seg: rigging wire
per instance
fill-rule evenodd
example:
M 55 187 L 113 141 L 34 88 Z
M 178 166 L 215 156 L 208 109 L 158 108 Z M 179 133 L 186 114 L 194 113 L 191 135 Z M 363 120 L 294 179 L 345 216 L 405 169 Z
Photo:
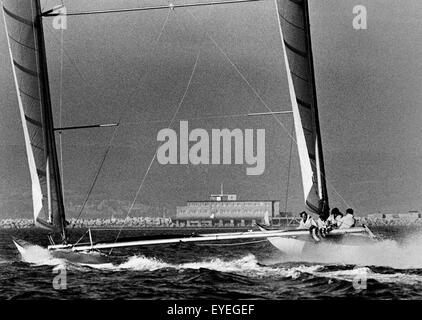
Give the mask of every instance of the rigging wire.
M 187 4 L 175 4 L 171 3 L 167 5 L 152 6 L 148 7 L 130 8 L 113 9 L 105 10 L 84 11 L 74 12 L 67 12 L 66 15 L 69 16 L 96 15 L 97 14 L 120 13 L 129 12 L 144 11 L 153 10 L 168 9 L 173 10 L 177 8 L 201 7 L 208 6 L 230 4 L 254 2 L 264 1 L 262 0 L 229 0 L 227 1 L 222 1 L 202 2 Z M 48 11 L 43 14 L 43 16 L 48 17 L 53 17 L 61 14 L 53 11 Z
M 333 184 L 331 183 L 326 179 L 326 183 L 329 185 L 332 190 L 343 202 L 346 206 L 347 207 L 352 207 L 356 208 L 357 207 L 352 204 L 347 202 L 340 194 L 335 188 Z
M 297 145 L 297 142 L 294 136 L 290 133 L 286 127 L 279 119 L 274 113 L 258 92 L 247 79 L 240 70 L 237 66 L 230 58 L 228 55 L 217 42 L 209 33 L 205 31 L 205 34 L 214 44 L 240 76 L 248 86 L 263 105 L 268 111 L 272 113 L 273 116 L 276 121 L 295 144 Z M 327 184 L 329 184 L 334 192 L 340 197 L 344 203 L 348 206 L 347 202 L 345 200 L 336 190 L 333 185 L 328 183 L 327 178 L 326 180 Z M 199 27 L 201 25 L 197 18 L 193 14 L 190 9 L 188 10 L 189 14 L 190 14 Z
M 64 62 L 63 58 L 64 52 L 64 30 L 65 29 L 61 28 L 60 55 L 60 69 L 59 92 L 59 126 L 62 127 L 62 116 L 63 96 L 63 74 Z M 65 202 L 64 181 L 64 177 L 63 154 L 63 144 L 62 133 L 63 132 L 59 131 L 60 161 L 60 171 L 61 181 L 62 193 L 63 205 L 65 208 Z M 62 0 L 60 4 L 64 5 L 63 0 Z
M 104 164 L 107 157 L 111 149 L 113 141 L 116 135 L 117 129 L 117 127 L 114 127 L 113 133 L 110 140 L 109 141 L 107 148 L 100 162 L 100 164 L 94 176 L 94 178 L 91 184 L 88 192 L 83 202 L 82 206 L 76 219 L 73 224 L 74 228 L 81 215 L 91 195 L 99 176 Z
M 194 75 L 198 64 L 200 53 L 200 48 L 197 53 L 195 62 L 193 67 L 186 87 L 183 95 L 171 120 L 169 126 L 168 124 L 168 128 L 171 128 L 182 105 L 188 92 Z M 150 162 L 146 172 L 143 177 L 141 181 L 141 183 L 137 191 L 129 209 L 125 218 L 126 219 L 129 215 L 133 208 L 142 188 L 154 161 L 156 157 L 158 150 L 154 153 L 154 155 Z M 114 243 L 116 243 L 122 231 L 123 227 L 122 225 L 117 235 Z M 114 248 L 110 248 L 109 256 L 112 252 Z
M 289 192 L 290 176 L 291 168 L 292 156 L 293 140 L 290 139 L 290 143 L 289 158 L 288 167 L 287 182 L 285 200 L 285 206 L 284 211 L 286 215 L 286 223 L 288 226 L 288 217 L 287 213 L 288 199 Z M 294 123 L 292 126 L 292 136 L 294 133 Z
M 211 35 L 205 31 L 206 36 L 210 39 L 232 66 L 264 106 L 272 114 L 276 121 L 278 123 L 291 139 L 290 153 L 291 155 L 292 144 L 293 142 L 297 143 L 295 138 L 292 134 L 288 132 L 286 127 L 275 115 L 275 114 L 260 95 L 227 54 Z M 87 196 L 82 207 L 83 210 L 95 185 L 101 170 L 112 146 L 112 143 L 115 137 L 117 128 L 114 128 L 113 134 L 110 140 L 106 151 L 101 161 L 98 169 L 95 175 Z M 61 55 L 61 59 L 63 59 L 63 53 L 65 53 L 71 61 L 75 68 L 78 72 L 82 79 L 84 79 L 82 74 L 74 62 L 63 49 L 63 31 L 62 29 Z M 170 9 L 161 29 L 160 34 L 156 41 L 158 42 L 166 26 L 171 10 Z M 62 160 L 63 162 L 62 147 L 62 137 L 60 132 L 60 149 L 61 154 L 60 156 L 61 160 L 62 176 L 63 174 L 63 167 Z M 331 186 L 333 190 L 347 206 L 347 203 L 343 197 L 338 193 L 332 185 Z M 238 115 L 232 115 L 218 116 L 219 117 L 228 117 L 245 116 L 248 114 L 240 114 Z M 189 13 L 197 23 L 199 24 L 198 20 L 189 9 Z M 146 175 L 147 175 L 151 167 L 156 154 L 155 154 L 148 168 Z M 196 119 L 216 118 L 217 116 L 212 116 L 208 117 L 201 117 Z M 139 191 L 141 190 L 146 177 L 144 175 Z M 60 121 L 61 119 L 61 113 L 62 101 L 60 101 Z M 61 99 L 62 89 L 62 78 L 61 81 L 60 99 Z M 290 174 L 291 158 L 290 156 L 289 167 L 289 176 Z M 63 63 L 61 63 L 61 76 L 63 71 Z M 286 201 L 285 208 L 287 208 L 287 190 L 286 195 Z M 135 197 L 135 202 L 139 193 L 138 191 Z M 129 210 L 128 215 L 133 207 L 134 203 Z M 133 95 L 133 93 L 128 100 L 130 101 Z M 135 124 L 133 122 L 126 124 Z M 82 210 L 78 216 L 79 219 Z M 172 119 L 172 123 L 175 119 L 175 118 Z M 119 124 L 122 116 L 118 122 Z
M 274 112 L 267 104 L 258 92 L 254 87 L 247 79 L 232 60 L 230 58 L 228 55 L 216 41 L 208 32 L 204 31 L 205 35 L 210 39 L 217 48 L 239 75 L 248 86 L 254 94 L 268 111 L 272 114 L 274 118 L 279 124 L 291 139 L 296 143 L 296 139 L 291 135 L 289 131 L 283 123 L 275 116 Z M 196 23 L 196 24 L 200 26 L 200 24 L 196 17 L 193 15 L 191 11 L 188 11 L 191 16 L 192 16 Z
M 94 178 L 88 191 L 87 195 L 84 200 L 83 204 L 79 213 L 75 221 L 74 222 L 73 227 L 75 227 L 76 223 L 79 219 L 82 214 L 85 207 L 95 186 L 97 181 L 106 159 L 113 145 L 114 138 L 115 138 L 118 126 L 113 127 L 113 133 L 110 139 L 106 150 L 101 160 L 98 168 L 95 173 Z M 168 21 L 170 13 L 170 9 L 165 19 L 159 34 L 156 40 L 155 39 L 155 44 L 153 50 L 154 51 L 164 31 L 166 25 Z M 130 102 L 133 96 L 137 91 L 133 90 L 132 94 L 128 97 L 126 104 Z M 120 123 L 123 117 L 124 113 L 121 113 L 119 119 L 116 123 Z M 144 79 L 147 73 L 141 78 L 141 82 Z
M 216 119 L 232 118 L 241 117 L 249 117 L 254 116 L 260 114 L 248 113 L 237 113 L 237 114 L 215 115 L 209 115 L 194 117 L 186 117 L 175 119 L 178 120 L 188 120 L 186 121 L 195 120 Z M 154 123 L 167 122 L 170 120 L 168 119 L 157 119 L 155 120 L 143 120 L 121 123 L 120 126 L 124 126 L 137 125 L 145 123 Z M 277 112 L 272 112 L 272 114 L 290 114 L 293 112 L 289 111 L 275 111 Z
M 76 72 L 84 83 L 85 86 L 90 86 L 90 82 L 88 81 L 87 80 L 83 73 L 79 68 L 76 63 L 68 52 L 63 47 L 63 54 L 66 56 Z M 52 37 L 53 36 L 57 42 L 60 42 L 60 38 L 59 40 L 55 35 L 55 33 L 51 28 L 48 23 L 43 25 L 46 26 L 50 29 L 49 30 Z M 96 97 L 102 96 L 106 89 L 102 91 L 94 97 L 96 101 Z M 90 107 L 95 107 L 95 106 L 92 102 L 88 100 L 88 103 L 92 106 Z M 95 89 L 90 91 L 95 92 Z

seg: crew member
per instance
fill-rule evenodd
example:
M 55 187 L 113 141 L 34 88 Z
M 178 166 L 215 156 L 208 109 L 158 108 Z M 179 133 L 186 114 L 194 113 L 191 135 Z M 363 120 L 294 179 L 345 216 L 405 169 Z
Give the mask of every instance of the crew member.
M 340 212 L 339 212 L 336 217 L 335 220 L 335 225 L 333 225 L 337 228 L 338 228 L 340 224 L 343 217 L 343 214 Z
M 313 218 L 304 211 L 300 213 L 300 217 L 301 217 L 300 223 L 298 227 L 298 229 L 310 229 L 312 226 L 317 227 L 317 225 Z
M 327 227 L 331 228 L 329 229 L 337 228 L 338 226 L 339 218 L 340 220 L 343 216 L 339 210 L 338 208 L 333 208 L 329 217 L 327 220 Z
M 323 237 L 327 237 L 326 236 L 330 230 L 328 229 L 328 225 L 327 221 L 324 221 L 321 217 L 321 215 L 320 215 L 316 222 L 318 229 L 319 234 Z
M 352 208 L 348 208 L 346 211 L 346 215 L 342 218 L 341 219 L 339 223 L 339 229 L 346 229 L 351 228 L 355 226 L 356 221 L 354 217 L 354 212 Z

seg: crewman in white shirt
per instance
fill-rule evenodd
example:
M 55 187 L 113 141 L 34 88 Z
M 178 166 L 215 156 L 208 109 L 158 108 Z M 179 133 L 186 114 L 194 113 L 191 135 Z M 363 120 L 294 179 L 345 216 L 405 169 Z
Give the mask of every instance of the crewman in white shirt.
M 300 221 L 300 223 L 297 229 L 310 229 L 311 226 L 313 226 L 317 227 L 317 225 L 314 219 L 304 211 L 300 213 L 300 217 L 302 218 Z
M 346 214 L 339 222 L 339 229 L 346 229 L 351 228 L 355 226 L 356 221 L 354 217 L 354 213 L 353 209 L 349 208 L 346 210 Z

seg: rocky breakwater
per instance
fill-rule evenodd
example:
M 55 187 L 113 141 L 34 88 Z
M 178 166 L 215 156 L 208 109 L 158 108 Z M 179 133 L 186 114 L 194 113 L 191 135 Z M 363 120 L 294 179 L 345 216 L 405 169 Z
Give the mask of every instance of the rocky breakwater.
M 387 219 L 389 218 L 362 218 L 358 220 L 360 223 L 365 224 L 369 226 L 421 226 L 422 228 L 422 218 L 411 219 L 401 218 Z
M 109 218 L 110 219 L 101 218 L 81 219 L 77 220 L 73 218 L 68 219 L 70 226 L 74 226 L 76 228 L 131 228 L 154 227 L 170 227 L 174 226 L 171 218 L 153 217 L 129 217 L 125 219 Z M 36 227 L 32 219 L 2 219 L 0 222 L 0 229 L 19 229 Z
M 84 219 L 80 220 L 70 219 L 69 220 L 70 225 L 81 228 L 123 228 L 155 227 L 172 227 L 173 225 L 171 218 L 153 217 L 129 217 L 125 219 L 108 218 Z
M 7 229 L 21 229 L 34 227 L 34 221 L 31 219 L 4 219 L 0 220 L 0 228 Z

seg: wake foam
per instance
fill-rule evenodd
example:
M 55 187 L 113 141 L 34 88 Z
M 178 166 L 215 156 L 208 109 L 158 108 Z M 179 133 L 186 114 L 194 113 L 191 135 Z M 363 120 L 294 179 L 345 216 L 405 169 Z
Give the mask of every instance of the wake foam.
M 240 275 L 256 277 L 272 277 L 287 278 L 285 277 L 296 279 L 303 273 L 312 273 L 324 267 L 320 265 L 307 266 L 303 265 L 288 268 L 264 266 L 259 263 L 256 257 L 252 253 L 245 256 L 237 259 L 226 260 L 219 258 L 211 258 L 196 262 L 191 262 L 180 264 L 170 264 L 156 258 L 150 258 L 143 256 L 132 256 L 125 262 L 114 267 L 114 270 L 119 270 L 152 271 L 169 268 L 177 270 L 190 270 L 207 269 L 215 271 L 230 273 L 235 273 Z
M 321 247 L 321 250 L 315 250 L 312 252 L 306 252 L 298 258 L 292 257 L 280 256 L 279 262 L 297 261 L 302 262 L 320 263 L 329 264 L 348 264 L 364 266 L 377 266 L 390 267 L 396 269 L 408 269 L 413 268 L 417 269 L 422 268 L 422 234 L 410 235 L 401 243 L 394 240 L 382 240 L 375 243 L 364 246 L 350 246 L 346 249 L 342 250 L 338 250 L 335 246 L 329 246 Z
M 318 277 L 322 277 L 330 279 L 335 279 L 350 282 L 354 282 L 364 280 L 374 280 L 380 283 L 406 285 L 413 286 L 422 284 L 422 276 L 413 274 L 408 274 L 399 272 L 387 273 L 378 273 L 373 271 L 368 267 L 354 267 L 353 269 L 330 271 L 318 271 L 312 272 L 312 275 Z
M 370 266 L 385 266 L 397 269 L 422 268 L 422 253 L 421 249 L 422 245 L 422 236 L 420 235 L 407 240 L 406 243 L 400 244 L 396 241 L 392 240 L 384 240 L 374 245 L 363 248 L 363 250 L 357 250 L 353 251 L 349 254 L 346 252 L 342 252 L 341 255 L 346 262 L 348 260 L 355 264 Z
M 63 259 L 56 258 L 52 256 L 48 249 L 35 245 L 25 245 L 22 249 L 18 249 L 21 256 L 21 260 L 24 262 L 33 264 L 38 265 L 49 265 L 54 266 L 67 264 L 65 263 L 67 262 Z
M 121 269 L 127 269 L 139 271 L 154 271 L 160 269 L 169 268 L 173 268 L 175 267 L 170 264 L 166 263 L 158 259 L 154 258 L 148 258 L 144 256 L 132 256 L 125 262 L 114 268 L 118 270 Z

